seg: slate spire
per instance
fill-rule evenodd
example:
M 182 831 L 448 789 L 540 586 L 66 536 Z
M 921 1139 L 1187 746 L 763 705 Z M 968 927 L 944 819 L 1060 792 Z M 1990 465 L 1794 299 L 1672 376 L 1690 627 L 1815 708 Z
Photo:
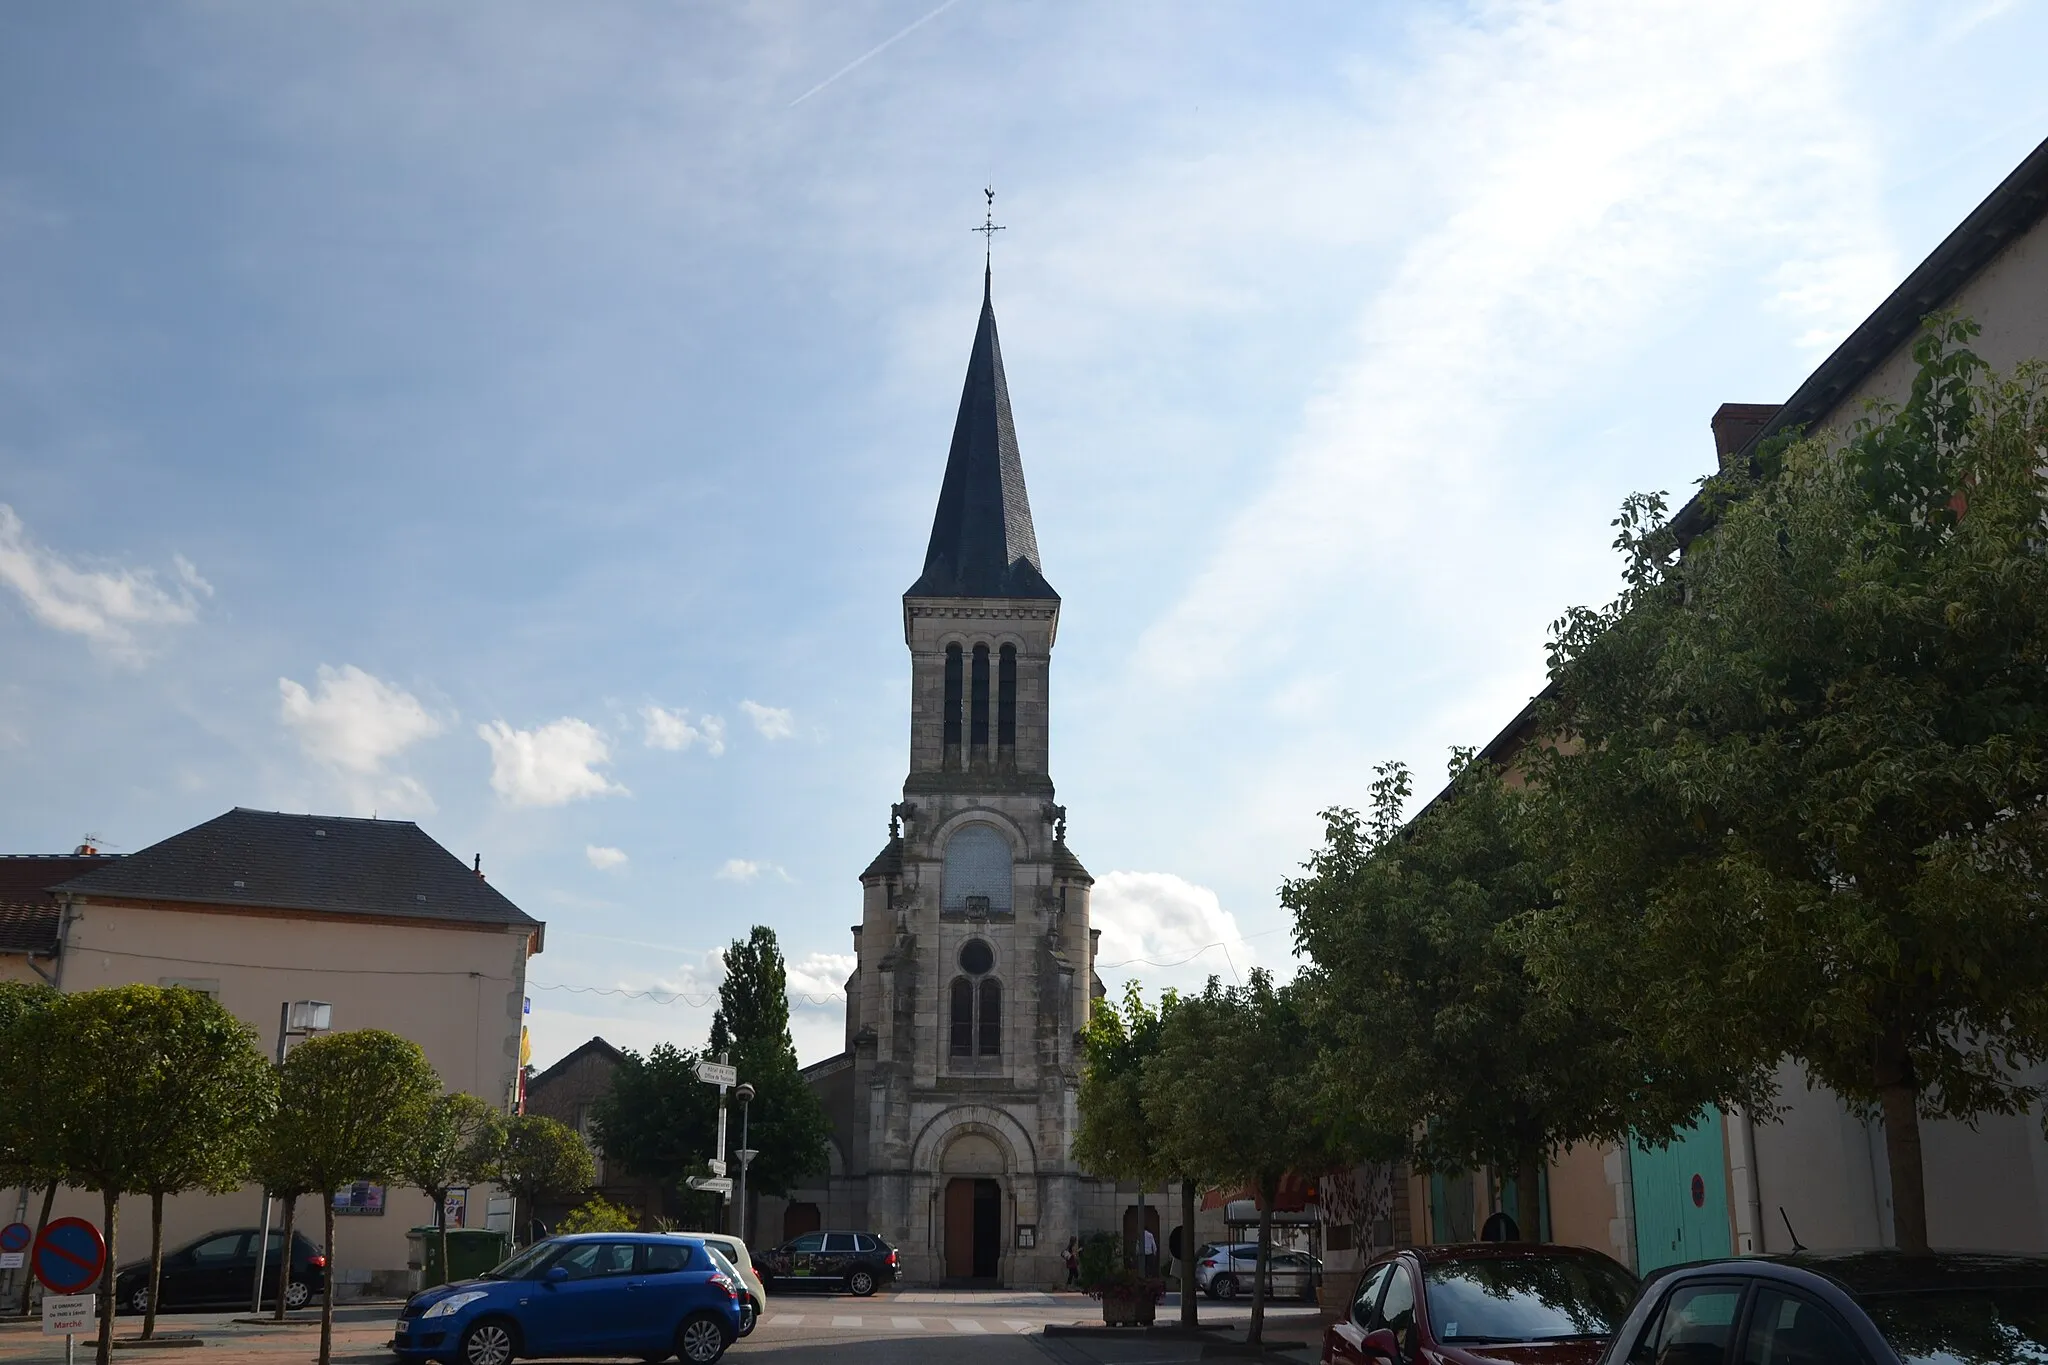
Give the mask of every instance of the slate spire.
M 984 297 L 923 571 L 905 596 L 1051 598 L 1059 596 L 1043 578 L 1010 405 L 992 303 L 992 278 L 985 272 Z

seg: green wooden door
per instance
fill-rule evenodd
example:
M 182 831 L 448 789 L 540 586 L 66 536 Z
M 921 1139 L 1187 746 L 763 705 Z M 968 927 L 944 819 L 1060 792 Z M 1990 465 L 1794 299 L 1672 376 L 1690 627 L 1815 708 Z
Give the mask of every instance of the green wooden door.
M 1661 1150 L 1636 1144 L 1630 1149 L 1639 1275 L 1667 1265 L 1731 1255 L 1722 1114 L 1710 1106 L 1699 1122 Z

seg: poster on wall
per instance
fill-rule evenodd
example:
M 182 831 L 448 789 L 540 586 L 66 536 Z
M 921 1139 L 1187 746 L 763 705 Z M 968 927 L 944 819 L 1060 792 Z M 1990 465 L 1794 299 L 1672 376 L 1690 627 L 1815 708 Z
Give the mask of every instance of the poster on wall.
M 381 1184 L 359 1181 L 336 1190 L 332 1209 L 337 1216 L 356 1215 L 382 1216 L 384 1212 L 386 1187 Z
M 444 1216 L 445 1226 L 452 1229 L 465 1227 L 468 1196 L 468 1187 L 454 1187 L 448 1190 L 444 1206 Z

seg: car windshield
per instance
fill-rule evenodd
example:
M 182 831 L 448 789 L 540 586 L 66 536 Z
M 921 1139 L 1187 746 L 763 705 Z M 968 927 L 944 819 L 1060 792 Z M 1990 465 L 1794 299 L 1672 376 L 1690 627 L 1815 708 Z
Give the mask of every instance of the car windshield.
M 1533 1255 L 1492 1257 L 1428 1264 L 1425 1270 L 1427 1315 L 1437 1340 L 1448 1343 L 1523 1342 L 1608 1336 L 1625 1316 L 1636 1288 L 1633 1278 L 1618 1265 L 1590 1257 Z
M 526 1247 L 496 1267 L 484 1273 L 481 1278 L 495 1280 L 512 1280 L 529 1278 L 549 1262 L 560 1249 L 561 1244 L 552 1240 L 545 1240 Z
M 1859 1302 L 1906 1365 L 2034 1365 L 2048 1361 L 2048 1285 L 2001 1288 L 1959 1288 L 1866 1296 Z

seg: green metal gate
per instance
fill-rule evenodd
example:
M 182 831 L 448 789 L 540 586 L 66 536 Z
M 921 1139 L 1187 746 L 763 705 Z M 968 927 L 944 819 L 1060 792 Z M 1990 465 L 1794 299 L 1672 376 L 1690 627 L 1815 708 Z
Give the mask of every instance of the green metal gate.
M 1639 1275 L 1670 1264 L 1729 1256 L 1731 1248 L 1722 1114 L 1710 1106 L 1696 1125 L 1678 1135 L 1668 1147 L 1656 1149 L 1632 1143 L 1631 1166 Z

